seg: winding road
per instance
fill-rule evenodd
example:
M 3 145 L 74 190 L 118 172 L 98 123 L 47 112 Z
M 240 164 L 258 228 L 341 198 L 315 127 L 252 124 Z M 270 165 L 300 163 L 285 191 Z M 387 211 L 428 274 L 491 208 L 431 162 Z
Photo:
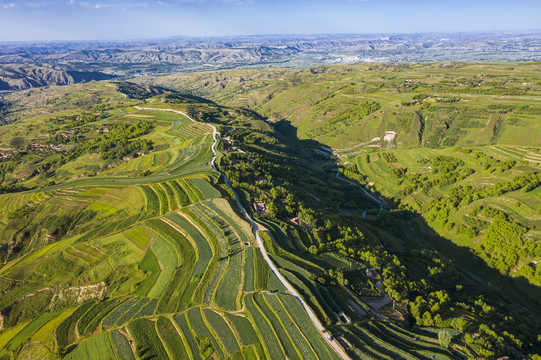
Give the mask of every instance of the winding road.
M 364 188 L 358 184 L 355 183 L 349 180 L 343 178 L 339 176 L 339 170 L 337 169 L 336 173 L 336 177 L 341 180 L 346 182 L 352 185 L 359 187 L 365 194 L 367 196 L 373 200 L 380 205 L 380 210 L 383 210 L 383 202 L 375 197 L 371 194 Z M 364 214 L 363 212 L 363 219 L 365 216 L 366 211 Z
M 283 276 L 270 258 L 265 248 L 262 240 L 258 232 L 261 226 L 251 218 L 241 203 L 237 194 L 230 184 L 225 174 L 218 170 L 215 165 L 216 153 L 216 146 L 219 138 L 221 139 L 216 127 L 210 124 L 196 121 L 183 112 L 171 109 L 147 108 L 136 106 L 134 107 L 139 110 L 164 111 L 173 112 L 184 116 L 193 122 L 207 125 L 213 128 L 213 144 L 211 148 L 213 155 L 210 165 L 216 171 L 224 177 L 225 183 L 233 193 L 237 204 L 242 213 L 251 225 L 259 248 L 263 257 L 273 272 L 284 286 L 299 302 L 308 315 L 310 319 L 319 332 L 336 353 L 343 359 L 351 359 L 344 350 L 334 339 L 330 341 L 323 332 L 325 328 L 312 310 L 296 290 Z

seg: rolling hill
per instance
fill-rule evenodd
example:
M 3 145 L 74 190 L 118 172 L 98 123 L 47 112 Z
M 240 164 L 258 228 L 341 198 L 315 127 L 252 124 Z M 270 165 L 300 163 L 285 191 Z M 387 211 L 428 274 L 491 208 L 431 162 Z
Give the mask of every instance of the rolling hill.
M 45 86 L 56 85 L 66 85 L 78 83 L 110 79 L 114 78 L 114 75 L 106 74 L 100 72 L 60 70 L 47 67 L 29 66 L 4 66 L 0 68 L 0 91 L 15 90 L 20 90 Z
M 145 86 L 107 81 L 19 91 L 5 96 L 8 124 L 0 127 L 1 189 L 0 343 L 2 358 L 244 358 L 452 359 L 457 357 L 538 356 L 541 326 L 538 275 L 540 185 L 536 66 L 529 64 L 462 64 L 358 65 L 301 69 L 233 70 L 136 79 Z M 477 85 L 465 82 L 481 73 Z

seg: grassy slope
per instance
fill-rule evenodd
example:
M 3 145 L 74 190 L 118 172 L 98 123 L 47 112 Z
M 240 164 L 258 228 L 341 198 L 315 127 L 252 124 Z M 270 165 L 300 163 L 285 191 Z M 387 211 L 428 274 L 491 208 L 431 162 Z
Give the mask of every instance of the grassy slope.
M 157 204 L 158 213 L 141 213 L 141 209 L 148 209 L 147 198 L 138 187 L 125 185 L 150 184 L 156 189 L 160 182 L 186 177 L 198 177 L 213 180 L 216 175 L 208 169 L 210 136 L 201 136 L 184 117 L 158 112 L 139 112 L 118 110 L 118 121 L 150 120 L 159 124 L 151 134 L 144 135 L 157 145 L 154 153 L 124 162 L 93 178 L 83 178 L 34 192 L 2 196 L 0 205 L 14 211 L 30 201 L 37 204 L 48 203 L 31 215 L 38 221 L 54 210 L 50 206 L 65 209 L 69 213 L 92 206 L 99 218 L 81 220 L 79 233 L 74 231 L 51 246 L 43 248 L 50 240 L 45 232 L 35 236 L 24 254 L 4 266 L 0 271 L 4 279 L 14 279 L 3 287 L 8 291 L 1 304 L 3 308 L 15 302 L 15 316 L 8 318 L 8 327 L 37 315 L 31 312 L 25 313 L 28 308 L 43 309 L 55 295 L 54 290 L 34 293 L 44 287 L 80 288 L 105 283 L 103 294 L 100 285 L 85 292 L 87 298 L 116 297 L 130 295 L 149 274 L 138 268 L 138 263 L 143 257 L 140 244 L 118 233 L 142 224 L 146 217 L 164 216 L 160 211 L 175 211 L 174 201 L 168 200 L 166 208 Z M 417 147 L 418 141 L 415 113 L 422 110 L 434 117 L 434 122 L 427 121 L 421 143 L 437 134 L 448 105 L 444 104 L 425 109 L 418 105 L 406 107 L 396 105 L 412 97 L 413 92 L 373 91 L 380 81 L 384 85 L 409 75 L 423 79 L 455 71 L 455 76 L 469 76 L 476 71 L 501 72 L 504 65 L 491 65 L 484 69 L 474 66 L 464 69 L 440 69 L 436 66 L 416 65 L 402 73 L 395 74 L 392 67 L 370 70 L 364 65 L 330 68 L 324 74 L 313 74 L 308 70 L 235 71 L 233 76 L 220 74 L 212 91 L 215 99 L 233 104 L 251 105 L 270 117 L 286 117 L 296 124 L 302 137 L 306 136 L 344 108 L 353 107 L 361 101 L 376 101 L 382 104 L 382 109 L 352 126 L 352 131 L 326 133 L 316 139 L 326 144 L 352 146 L 392 129 L 399 134 L 397 147 Z M 161 283 L 162 304 L 179 312 L 198 303 L 194 294 L 198 278 L 189 284 L 179 268 L 168 284 Z M 199 227 L 208 227 L 220 240 L 227 254 L 231 237 L 239 226 L 224 226 L 233 210 L 220 204 L 227 217 L 207 206 Z M 493 115 L 488 113 L 486 127 L 475 127 L 456 141 L 485 141 L 493 138 Z M 494 139 L 503 143 L 516 141 L 517 133 L 505 118 Z M 397 156 L 414 168 L 415 159 L 440 152 L 423 148 L 410 152 L 397 152 Z M 531 138 L 536 139 L 536 117 L 514 111 L 511 115 L 520 117 L 519 125 L 531 130 Z M 489 103 L 485 96 L 468 96 L 457 104 L 475 103 L 471 110 L 473 117 L 480 116 L 478 110 Z M 241 112 L 230 110 L 227 121 L 242 119 L 257 128 L 269 130 L 268 124 L 243 117 Z M 525 216 L 532 216 L 528 209 L 537 207 L 539 192 L 521 198 L 529 207 L 521 209 Z M 365 171 L 380 180 L 382 175 L 387 179 L 388 169 L 381 163 Z M 210 74 L 185 75 L 189 86 L 205 81 Z M 518 157 L 516 148 L 486 147 L 486 151 L 503 152 L 510 157 Z M 517 79 L 529 81 L 530 69 L 518 66 Z M 190 344 L 191 352 L 210 351 L 203 339 L 199 345 Z M 259 334 L 258 353 L 266 352 L 265 335 Z M 395 191 L 396 186 L 391 182 L 379 184 L 377 189 Z M 155 245 L 155 235 L 142 241 L 148 248 Z M 183 339 L 193 336 L 174 324 Z M 78 167 L 68 163 L 71 175 L 80 174 Z M 150 308 L 144 314 L 154 320 L 159 316 Z M 99 342 L 94 340 L 81 347 L 81 351 L 103 341 L 101 337 Z M 27 283 L 18 285 L 16 278 L 29 275 Z M 436 140 L 440 143 L 454 135 L 451 131 Z M 291 350 L 306 345 L 303 339 L 297 344 L 291 344 Z M 219 304 L 204 304 L 222 313 Z M 250 73 L 249 81 L 239 82 L 244 73 Z M 144 170 L 150 170 L 151 176 L 136 177 Z M 76 292 L 67 298 L 75 302 L 80 292 Z M 220 268 L 225 272 L 229 263 L 228 257 Z M 219 285 L 208 277 L 201 277 L 214 286 Z M 215 90 L 225 81 L 229 82 L 223 90 Z M 262 322 L 261 329 L 255 324 L 258 334 L 266 328 Z M 408 114 L 413 117 L 407 130 Z M 243 266 L 237 266 L 232 271 L 242 271 Z M 59 309 L 66 305 L 55 300 Z M 516 98 L 514 102 L 521 103 L 527 100 Z M 330 107 L 328 113 L 322 110 L 322 106 Z M 39 134 L 39 125 L 31 130 Z M 117 316 L 130 313 L 128 308 Z M 80 248 L 80 244 L 89 244 L 88 248 Z M 26 294 L 34 294 L 20 301 Z M 364 71 L 351 72 L 351 68 Z M 252 314 L 244 313 L 250 320 Z M 182 262 L 183 254 L 177 253 Z M 173 107 L 166 103 L 161 107 Z M 129 335 L 123 326 L 121 331 Z M 289 310 L 292 314 L 299 310 Z M 240 256 L 245 257 L 241 249 Z
M 191 225 L 180 226 L 165 217 L 181 209 L 179 189 L 169 187 L 175 181 L 191 194 L 193 203 L 223 195 L 209 184 L 216 182 L 216 173 L 209 168 L 211 137 L 205 134 L 209 127 L 195 125 L 180 115 L 120 108 L 112 110 L 110 121 L 124 122 L 151 121 L 157 125 L 145 138 L 154 141 L 155 150 L 149 154 L 115 164 L 93 176 L 86 176 L 87 166 L 99 166 L 100 154 L 85 155 L 63 165 L 55 178 L 57 185 L 33 191 L 1 195 L 3 227 L 12 231 L 3 231 L 1 241 L 5 243 L 18 236 L 16 229 L 44 227 L 20 239 L 22 250 L 8 246 L 9 260 L 0 269 L 3 295 L 1 302 L 5 331 L 2 341 L 15 356 L 53 358 L 60 353 L 68 353 L 71 358 L 91 357 L 93 353 L 105 357 L 128 356 L 129 349 L 118 332 L 134 341 L 136 353 L 174 354 L 178 350 L 172 346 L 191 346 L 190 353 L 221 354 L 224 348 L 217 341 L 224 342 L 225 349 L 231 353 L 243 352 L 249 357 L 265 357 L 265 340 L 259 335 L 248 344 L 233 346 L 232 342 L 240 331 L 232 324 L 227 333 L 219 334 L 221 325 L 197 324 L 198 328 L 207 327 L 207 333 L 216 332 L 216 339 L 207 347 L 202 339 L 186 343 L 186 338 L 192 336 L 175 321 L 164 334 L 163 328 L 146 340 L 142 341 L 161 314 L 170 317 L 196 305 L 208 305 L 220 314 L 242 303 L 244 272 L 263 271 L 245 266 L 244 243 L 253 241 L 250 228 L 232 209 L 227 201 L 221 200 L 205 208 L 209 216 L 190 217 Z M 50 125 L 45 116 L 40 122 L 30 113 L 18 112 L 18 116 L 29 118 L 9 125 L 23 141 L 31 141 L 35 134 L 46 132 Z M 186 271 L 201 255 L 187 249 L 205 247 L 207 253 L 194 276 Z M 232 289 L 239 299 L 201 303 L 202 293 L 208 291 L 218 299 L 227 299 Z M 223 271 L 229 276 L 221 282 L 210 282 L 218 263 L 224 263 Z M 53 92 L 70 97 L 70 87 L 60 89 L 44 89 L 37 92 L 36 99 Z M 89 84 L 88 91 L 103 92 L 103 96 L 114 95 L 106 84 Z M 30 208 L 29 213 L 7 218 L 14 210 Z M 219 243 L 225 247 L 221 254 L 209 252 Z M 250 315 L 243 308 L 234 313 L 249 319 Z M 48 328 L 56 337 L 37 336 Z M 32 186 L 45 184 L 38 179 L 24 184 Z M 147 255 L 151 248 L 156 260 L 149 262 Z M 151 322 L 133 321 L 144 316 Z M 65 106 L 62 101 L 49 109 Z M 71 89 L 77 97 L 79 85 Z M 144 279 L 156 279 L 156 284 L 148 283 Z M 150 175 L 139 176 L 146 169 Z M 214 238 L 203 238 L 198 232 Z M 149 204 L 151 193 L 156 195 Z M 261 286 L 266 289 L 266 278 Z M 87 303 L 92 298 L 98 303 Z M 228 286 L 232 278 L 234 287 Z M 59 335 L 63 341 L 56 343 Z
M 214 73 L 182 74 L 150 79 L 139 79 L 135 81 L 152 81 L 180 91 L 188 91 L 208 97 L 222 104 L 249 107 L 274 120 L 286 119 L 296 126 L 300 138 L 310 137 L 335 148 L 342 149 L 364 143 L 376 137 L 382 137 L 385 131 L 397 132 L 396 145 L 401 148 L 418 146 L 420 129 L 417 112 L 426 123 L 421 142 L 425 143 L 435 136 L 437 145 L 453 142 L 457 145 L 478 145 L 492 142 L 526 146 L 540 144 L 541 130 L 538 120 L 538 113 L 515 111 L 502 113 L 499 109 L 486 109 L 491 105 L 529 106 L 539 108 L 540 94 L 538 78 L 534 64 L 518 63 L 513 65 L 496 63 L 437 63 L 433 64 L 362 64 L 299 70 L 285 69 L 261 70 L 230 70 Z M 380 103 L 383 109 L 331 132 L 315 136 L 310 134 L 344 111 L 353 108 L 366 100 Z M 439 102 L 434 106 L 424 110 L 421 105 L 401 106 L 402 102 L 422 93 L 427 95 L 425 102 Z M 494 127 L 499 118 L 503 119 L 494 136 Z M 459 102 L 444 103 L 452 98 Z M 473 119 L 466 125 L 466 119 Z

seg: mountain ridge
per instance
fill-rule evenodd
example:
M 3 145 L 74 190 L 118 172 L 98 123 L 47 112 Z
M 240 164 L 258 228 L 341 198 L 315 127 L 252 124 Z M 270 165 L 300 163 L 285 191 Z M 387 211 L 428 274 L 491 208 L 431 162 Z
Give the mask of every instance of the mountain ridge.
M 56 85 L 66 85 L 92 81 L 107 80 L 114 78 L 116 76 L 99 72 L 67 70 L 58 70 L 47 67 L 27 66 L 8 66 L 6 67 L 0 67 L 0 90 L 8 91 L 21 90 L 45 86 Z

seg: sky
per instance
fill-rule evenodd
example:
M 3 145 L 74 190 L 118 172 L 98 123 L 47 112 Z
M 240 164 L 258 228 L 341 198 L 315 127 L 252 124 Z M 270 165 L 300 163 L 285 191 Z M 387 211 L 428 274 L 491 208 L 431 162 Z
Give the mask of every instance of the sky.
M 395 33 L 513 31 L 541 30 L 541 0 L 333 0 L 128 0 L 0 0 L 0 41 L 99 40 L 118 40 L 153 39 L 180 36 L 258 35 L 263 34 L 325 34 L 348 33 L 352 34 Z

